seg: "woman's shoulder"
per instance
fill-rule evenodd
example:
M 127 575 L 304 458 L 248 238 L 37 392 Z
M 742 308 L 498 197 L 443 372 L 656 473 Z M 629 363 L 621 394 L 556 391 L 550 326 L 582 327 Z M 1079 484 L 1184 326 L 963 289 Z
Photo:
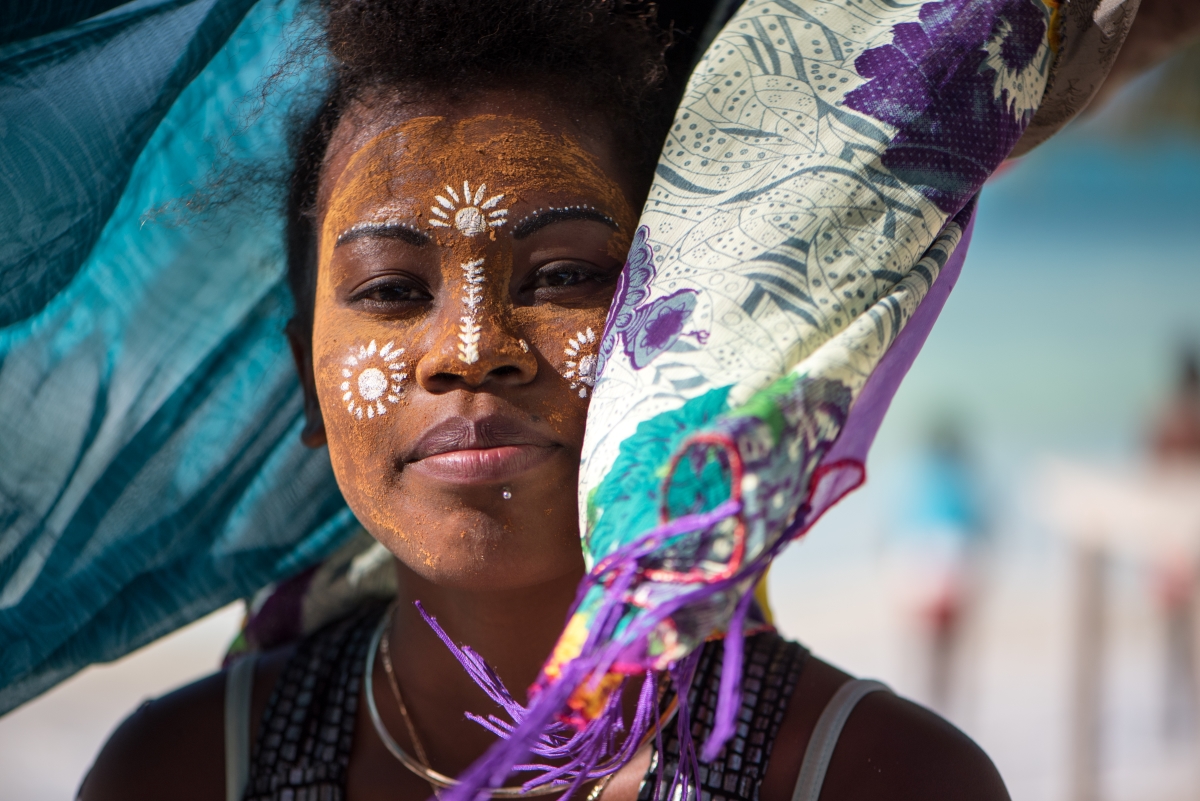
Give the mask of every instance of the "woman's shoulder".
M 969 737 L 936 713 L 890 692 L 872 692 L 863 696 L 845 723 L 826 771 L 821 798 L 843 801 L 871 801 L 935 799 L 946 801 L 969 798 L 973 801 L 1008 801 L 1009 797 L 998 771 L 984 752 Z M 808 745 L 820 717 L 837 691 L 852 678 L 837 668 L 810 656 L 799 678 L 772 749 L 771 760 L 760 791 L 761 801 L 791 801 Z
M 83 801 L 158 799 L 169 797 L 181 801 L 219 801 L 225 798 L 225 701 L 228 672 L 223 670 L 155 699 L 145 702 L 119 725 L 102 748 L 80 789 L 79 798 Z M 251 742 L 254 738 L 271 690 L 293 649 L 282 648 L 262 655 L 255 664 L 250 710 Z

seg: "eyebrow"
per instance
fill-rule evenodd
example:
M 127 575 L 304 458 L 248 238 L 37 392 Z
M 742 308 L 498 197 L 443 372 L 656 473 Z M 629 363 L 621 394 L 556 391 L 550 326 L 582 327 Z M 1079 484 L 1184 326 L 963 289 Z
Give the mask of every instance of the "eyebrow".
M 612 217 L 599 211 L 593 207 L 585 205 L 575 205 L 573 206 L 540 208 L 527 215 L 514 225 L 512 232 L 513 239 L 520 240 L 549 225 L 559 222 L 571 220 L 589 220 L 604 223 L 615 230 L 619 230 L 619 226 Z
M 399 239 L 415 246 L 420 247 L 430 243 L 429 235 L 405 223 L 391 222 L 384 223 L 364 223 L 353 226 L 340 234 L 334 247 L 337 247 L 363 237 L 378 237 Z

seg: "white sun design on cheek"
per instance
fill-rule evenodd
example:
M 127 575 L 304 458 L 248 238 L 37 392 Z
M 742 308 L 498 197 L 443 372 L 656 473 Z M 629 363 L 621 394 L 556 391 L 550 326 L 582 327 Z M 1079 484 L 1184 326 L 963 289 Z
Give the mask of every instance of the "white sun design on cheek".
M 437 205 L 430 207 L 434 216 L 429 221 L 430 226 L 446 228 L 453 227 L 466 236 L 471 237 L 484 233 L 489 229 L 504 226 L 509 210 L 495 208 L 504 199 L 504 194 L 495 195 L 485 200 L 486 185 L 481 183 L 473 193 L 467 180 L 463 182 L 462 197 L 449 185 L 445 186 L 446 195 L 436 195 Z
M 406 362 L 399 360 L 404 352 L 404 348 L 394 349 L 391 341 L 377 349 L 376 341 L 372 339 L 369 344 L 351 350 L 351 354 L 345 359 L 342 375 L 345 380 L 339 385 L 343 393 L 342 399 L 349 413 L 360 420 L 365 416 L 369 419 L 386 413 L 386 403 L 394 404 L 399 402 L 402 386 L 407 377 Z
M 562 376 L 570 381 L 570 389 L 577 390 L 580 398 L 588 397 L 589 389 L 594 386 L 596 379 L 597 356 L 590 347 L 596 343 L 596 335 L 590 326 L 585 332 L 577 332 L 575 336 L 568 340 L 568 345 L 564 350 L 564 354 L 569 357 L 565 364 L 566 369 Z

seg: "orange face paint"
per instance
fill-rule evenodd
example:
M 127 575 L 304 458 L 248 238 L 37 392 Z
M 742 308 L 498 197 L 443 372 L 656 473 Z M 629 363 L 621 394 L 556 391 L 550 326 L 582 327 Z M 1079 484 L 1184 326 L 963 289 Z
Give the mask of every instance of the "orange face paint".
M 531 118 L 479 115 L 467 118 L 417 117 L 381 131 L 350 155 L 322 192 L 313 337 L 313 370 L 336 477 L 353 511 L 371 532 L 407 562 L 420 561 L 432 570 L 463 544 L 440 548 L 429 534 L 441 517 L 453 521 L 455 543 L 467 540 L 455 499 L 439 498 L 440 510 L 427 509 L 403 463 L 415 437 L 445 416 L 449 408 L 469 417 L 472 408 L 501 395 L 511 414 L 524 415 L 577 449 L 609 298 L 558 301 L 571 287 L 523 288 L 555 265 L 609 262 L 613 277 L 627 250 L 637 216 L 621 189 L 580 142 Z M 420 289 L 421 301 L 395 301 L 382 312 L 363 298 L 376 283 L 396 280 Z M 577 455 L 551 481 L 574 487 Z M 521 374 L 520 387 L 502 393 L 491 377 Z M 504 487 L 508 497 L 527 495 L 533 490 Z M 468 493 L 460 495 L 465 506 L 478 506 Z

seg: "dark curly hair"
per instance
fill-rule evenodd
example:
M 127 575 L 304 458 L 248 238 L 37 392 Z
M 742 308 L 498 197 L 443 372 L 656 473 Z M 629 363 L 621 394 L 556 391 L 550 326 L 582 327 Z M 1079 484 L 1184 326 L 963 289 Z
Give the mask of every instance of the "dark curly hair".
M 299 131 L 293 142 L 294 166 L 288 190 L 288 280 L 296 302 L 296 322 L 310 332 L 316 277 L 314 208 L 320 170 L 334 129 L 346 108 L 379 89 L 402 88 L 409 94 L 435 93 L 453 100 L 483 89 L 536 86 L 557 102 L 582 111 L 601 111 L 632 172 L 648 190 L 650 178 L 695 50 L 696 36 L 719 0 L 666 0 L 657 4 L 635 0 L 315 0 L 324 36 L 323 46 L 333 59 L 331 89 L 317 112 Z M 671 16 L 660 23 L 663 9 Z

